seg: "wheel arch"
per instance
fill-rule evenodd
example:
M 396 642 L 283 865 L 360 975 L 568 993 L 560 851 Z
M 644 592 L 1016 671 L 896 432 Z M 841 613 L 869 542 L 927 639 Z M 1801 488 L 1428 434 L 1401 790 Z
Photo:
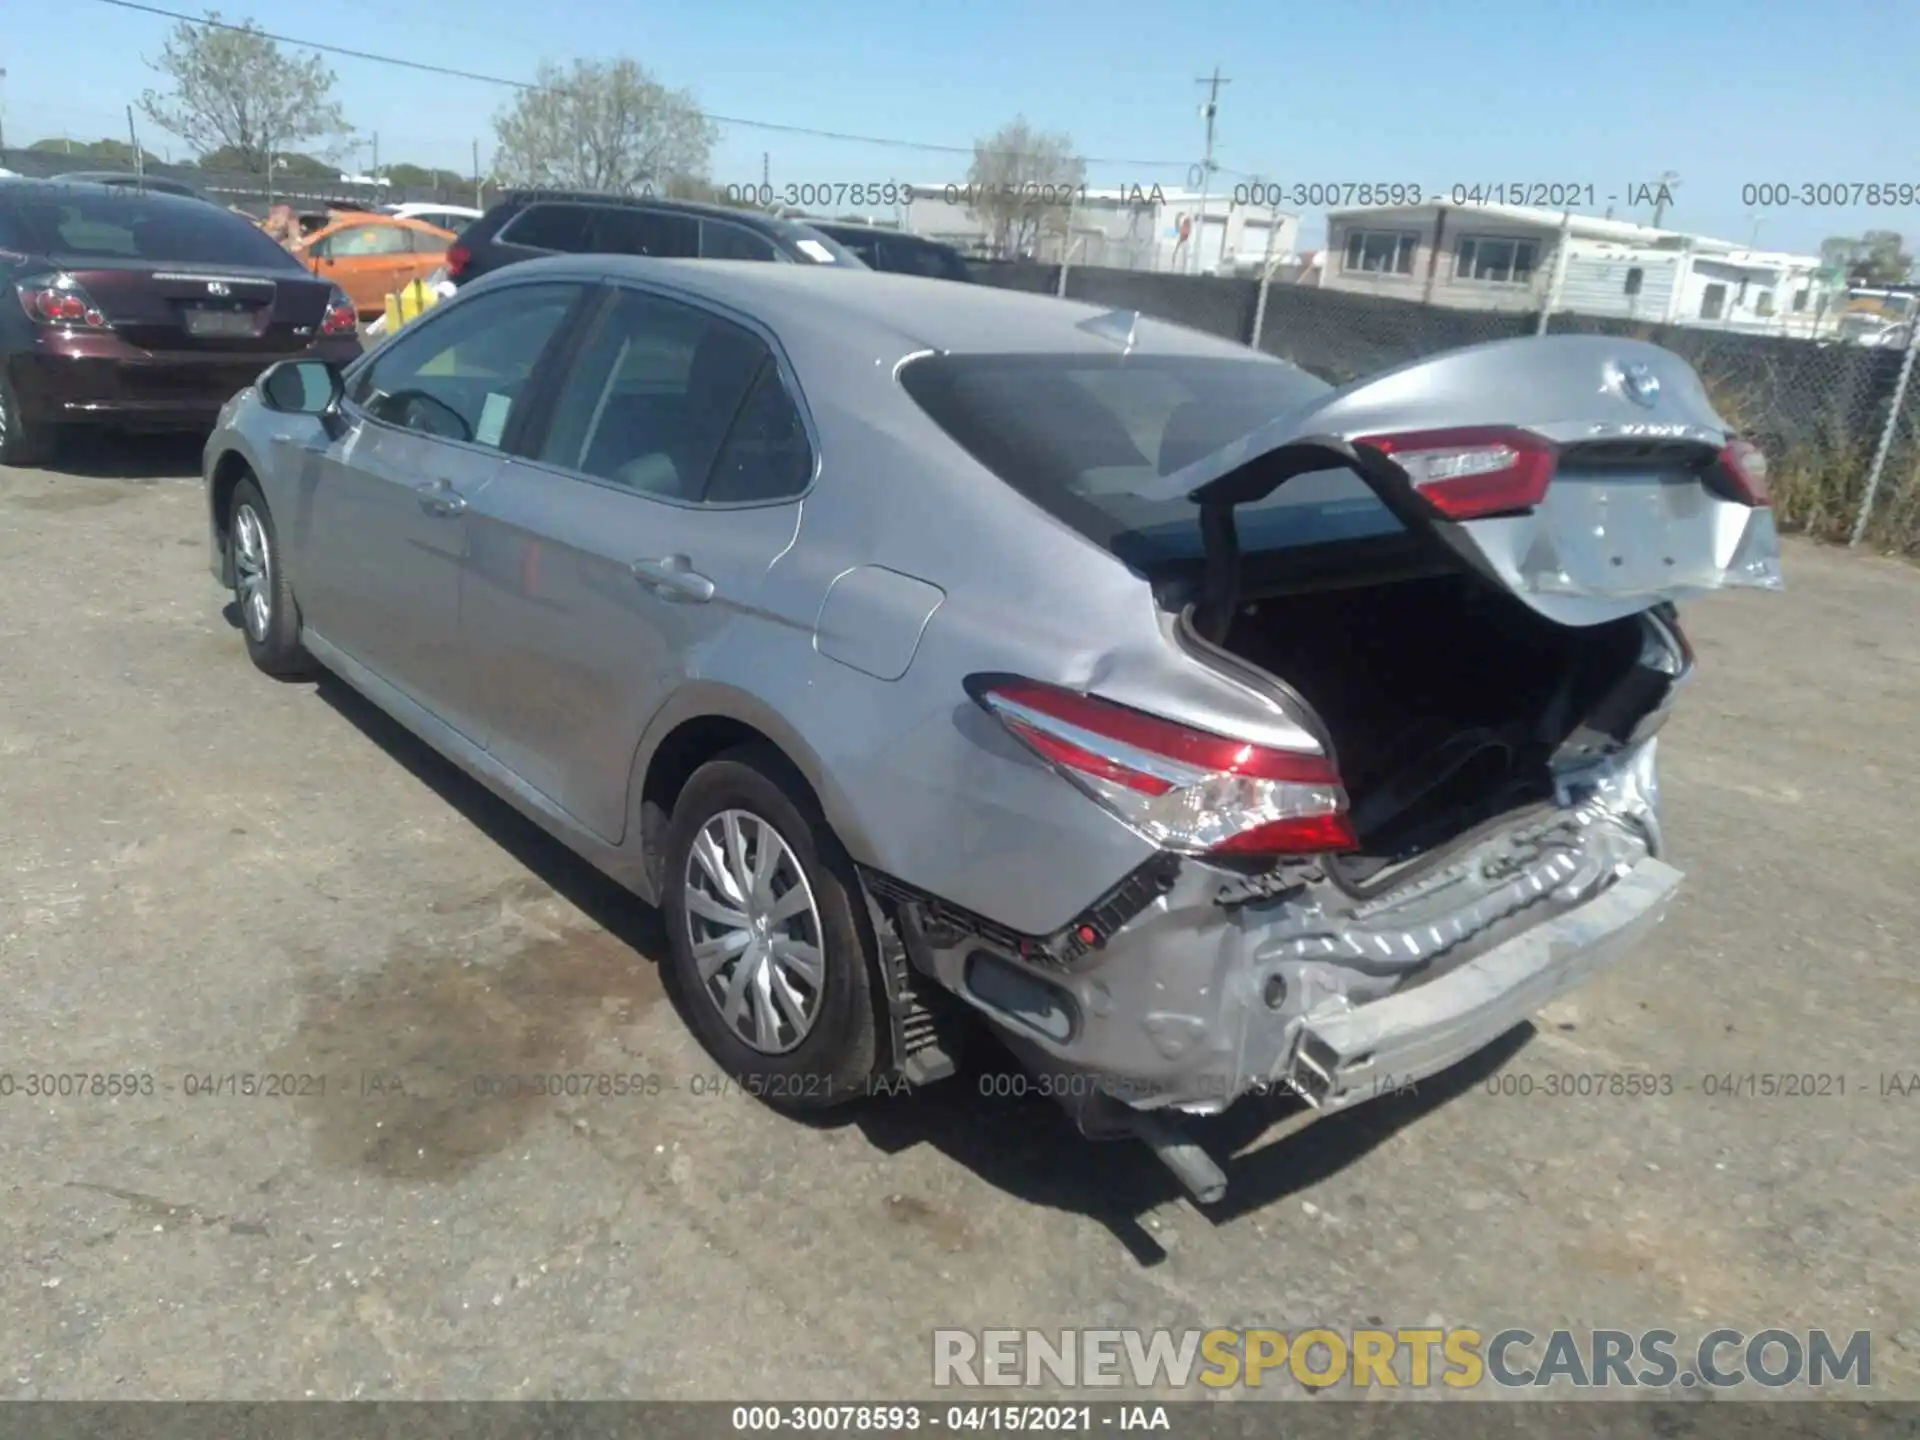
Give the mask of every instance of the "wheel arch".
M 675 800 L 698 767 L 728 751 L 753 744 L 768 745 L 784 760 L 817 805 L 842 847 L 857 861 L 871 853 L 867 835 L 816 749 L 770 705 L 735 687 L 717 682 L 697 682 L 681 687 L 655 717 L 637 749 L 630 776 L 628 835 L 638 851 L 640 878 L 649 900 L 660 896 L 662 845 Z

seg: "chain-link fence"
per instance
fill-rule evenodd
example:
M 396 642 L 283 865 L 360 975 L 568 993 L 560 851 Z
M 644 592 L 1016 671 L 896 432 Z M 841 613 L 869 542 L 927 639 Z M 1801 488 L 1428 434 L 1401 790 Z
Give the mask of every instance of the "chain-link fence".
M 975 266 L 983 283 L 1030 290 L 1151 315 L 1258 347 L 1338 386 L 1444 350 L 1499 339 L 1547 333 L 1609 334 L 1654 342 L 1685 358 L 1700 374 L 1721 414 L 1768 452 L 1777 516 L 1783 526 L 1835 540 L 1866 539 L 1887 549 L 1920 554 L 1920 376 L 1904 350 L 1814 338 L 1552 311 L 1543 319 L 1536 291 L 1532 308 L 1478 309 L 1321 287 L 1313 270 L 1293 280 L 1171 275 L 1073 265 L 994 264 Z
M 272 206 L 283 203 L 320 209 L 343 202 L 355 206 L 374 206 L 391 203 L 436 202 L 485 207 L 492 192 L 483 180 L 466 180 L 425 186 L 361 183 L 279 167 L 272 174 L 147 162 L 141 172 L 153 178 L 183 183 L 218 203 L 263 217 Z M 38 149 L 0 149 L 0 168 L 28 178 L 47 179 L 74 173 L 124 172 L 131 167 L 92 160 L 85 155 Z

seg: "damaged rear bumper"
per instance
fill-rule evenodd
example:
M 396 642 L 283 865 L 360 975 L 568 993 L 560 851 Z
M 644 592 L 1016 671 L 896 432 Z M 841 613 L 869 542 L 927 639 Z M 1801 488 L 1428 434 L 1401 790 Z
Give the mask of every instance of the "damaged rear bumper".
M 1664 917 L 1683 876 L 1660 860 L 1647 859 L 1600 895 L 1464 963 L 1435 980 L 1357 1007 L 1335 1002 L 1304 1016 L 1281 1078 L 1318 1110 L 1333 1111 L 1429 1077 L 1472 1055 L 1613 960 L 1637 946 Z
M 916 957 L 947 987 L 993 1020 L 1015 1050 L 1092 1133 L 1148 1111 L 1215 1113 L 1249 1092 L 1291 1091 L 1320 1110 L 1337 1110 L 1426 1078 L 1470 1056 L 1640 942 L 1663 917 L 1683 877 L 1660 859 L 1654 741 L 1647 740 L 1561 808 L 1544 808 L 1463 839 L 1453 851 L 1363 887 L 1341 884 L 1318 866 L 1254 883 L 1199 862 L 1183 866 L 1168 888 L 1095 949 L 1061 964 L 1012 952 L 979 935 L 953 937 Z

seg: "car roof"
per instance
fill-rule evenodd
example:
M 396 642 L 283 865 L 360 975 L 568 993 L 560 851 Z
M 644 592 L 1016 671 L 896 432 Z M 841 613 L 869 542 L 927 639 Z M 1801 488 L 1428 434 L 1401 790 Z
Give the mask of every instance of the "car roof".
M 129 204 L 138 203 L 188 207 L 197 215 L 204 211 L 207 202 L 192 195 L 184 195 L 148 186 L 109 184 L 75 175 L 49 179 L 15 178 L 7 189 L 10 198 L 33 196 L 50 199 L 78 190 L 95 199 L 113 198 Z
M 959 285 L 944 279 L 844 267 L 597 254 L 552 256 L 512 267 L 476 283 L 475 292 L 494 280 L 531 279 L 534 274 L 581 279 L 629 279 L 741 311 L 764 322 L 787 342 L 809 334 L 832 337 L 836 347 L 865 350 L 888 362 L 927 350 L 955 353 L 1121 353 L 1115 340 L 1081 327 L 1088 321 L 1112 312 L 1104 307 L 998 287 Z M 1120 318 L 1134 329 L 1132 352 L 1253 360 L 1271 359 L 1242 345 L 1167 322 L 1126 312 Z
M 503 207 L 522 208 L 538 203 L 568 204 L 628 209 L 649 209 L 673 211 L 706 218 L 730 220 L 775 234 L 786 234 L 794 223 L 815 229 L 806 222 L 789 221 L 762 211 L 696 201 L 654 196 L 633 196 L 587 191 L 552 190 L 514 191 L 498 203 Z

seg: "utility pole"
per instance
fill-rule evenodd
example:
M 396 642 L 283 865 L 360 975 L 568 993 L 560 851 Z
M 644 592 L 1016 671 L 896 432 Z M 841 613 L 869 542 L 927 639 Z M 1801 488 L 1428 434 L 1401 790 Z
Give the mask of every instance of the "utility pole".
M 477 136 L 472 141 L 472 160 L 475 194 L 475 208 L 485 208 L 482 197 L 480 165 Z
M 770 152 L 763 152 L 762 193 L 770 193 Z
M 371 137 L 371 168 L 369 172 L 370 177 L 377 183 L 379 176 L 379 139 L 378 132 L 374 131 Z
M 130 143 L 132 148 L 136 176 L 144 177 L 144 156 L 137 136 L 132 105 L 127 105 L 126 110 Z
M 1194 248 L 1189 260 L 1193 273 L 1200 273 L 1200 252 L 1203 247 L 1206 228 L 1206 210 L 1210 180 L 1214 169 L 1213 155 L 1219 91 L 1222 85 L 1232 82 L 1221 75 L 1217 65 L 1211 76 L 1197 78 L 1195 83 L 1209 86 L 1208 98 L 1202 109 L 1205 125 L 1205 151 L 1202 167 L 1199 210 L 1194 229 Z
M 0 154 L 4 153 L 5 149 L 4 132 L 4 100 L 3 89 L 0 89 Z M 0 87 L 4 87 L 4 83 L 7 77 L 7 72 L 4 67 L 0 67 Z
M 1662 174 L 1657 182 L 1658 188 L 1652 222 L 1652 228 L 1657 229 L 1661 228 L 1666 202 L 1665 196 L 1670 187 L 1679 183 L 1680 177 L 1676 172 L 1668 171 Z

